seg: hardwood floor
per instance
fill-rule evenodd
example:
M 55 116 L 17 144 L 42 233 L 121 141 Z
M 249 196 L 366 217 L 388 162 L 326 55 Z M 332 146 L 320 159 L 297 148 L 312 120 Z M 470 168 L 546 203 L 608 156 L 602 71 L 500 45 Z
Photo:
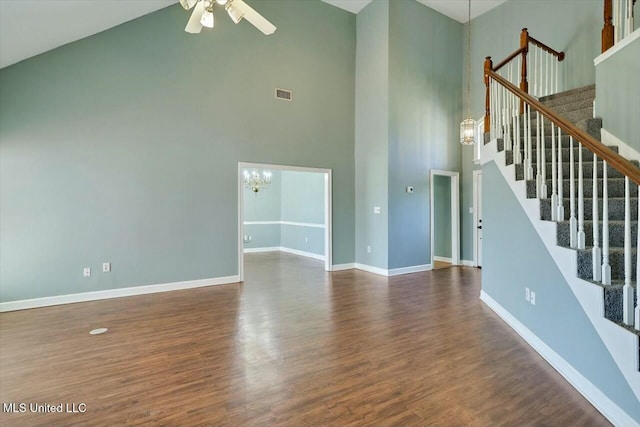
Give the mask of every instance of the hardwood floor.
M 435 270 L 441 269 L 448 268 L 452 267 L 452 264 L 448 262 L 438 261 L 434 261 L 433 268 Z
M 1 402 L 86 403 L 86 413 L 0 413 L 0 425 L 284 425 L 288 426 L 417 425 L 559 425 L 566 426 L 609 425 L 604 418 L 512 330 L 479 301 L 480 271 L 459 267 L 388 278 L 353 270 L 329 274 L 322 271 L 322 262 L 280 253 L 247 255 L 245 283 L 61 306 L 0 314 L 0 398 Z M 108 326 L 108 333 L 90 337 L 89 329 Z

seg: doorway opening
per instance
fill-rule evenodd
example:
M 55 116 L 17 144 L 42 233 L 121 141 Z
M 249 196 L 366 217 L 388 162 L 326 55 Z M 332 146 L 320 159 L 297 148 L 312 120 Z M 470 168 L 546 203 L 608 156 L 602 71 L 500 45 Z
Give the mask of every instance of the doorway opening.
M 459 201 L 459 173 L 450 171 L 430 170 L 430 207 L 431 253 L 431 263 L 433 269 L 445 268 L 460 264 L 460 245 L 459 226 L 460 222 Z
M 473 170 L 473 222 L 474 226 L 473 230 L 474 252 L 474 267 L 482 267 L 482 170 Z
M 325 271 L 331 271 L 332 263 L 332 175 L 330 169 L 311 168 L 292 166 L 239 162 L 238 167 L 238 267 L 240 281 L 244 281 L 245 273 L 245 254 L 273 252 L 314 260 L 323 261 Z

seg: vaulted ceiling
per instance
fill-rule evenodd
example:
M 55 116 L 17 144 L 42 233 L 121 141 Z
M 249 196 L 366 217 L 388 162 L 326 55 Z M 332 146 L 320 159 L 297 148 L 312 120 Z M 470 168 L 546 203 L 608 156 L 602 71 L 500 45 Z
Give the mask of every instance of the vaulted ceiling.
M 97 33 L 176 3 L 177 0 L 18 0 L 0 0 L 0 68 L 4 67 L 63 45 Z M 467 0 L 416 0 L 460 22 L 467 22 Z M 363 9 L 372 0 L 322 0 L 328 3 L 354 13 Z M 478 16 L 507 0 L 472 0 L 472 17 Z

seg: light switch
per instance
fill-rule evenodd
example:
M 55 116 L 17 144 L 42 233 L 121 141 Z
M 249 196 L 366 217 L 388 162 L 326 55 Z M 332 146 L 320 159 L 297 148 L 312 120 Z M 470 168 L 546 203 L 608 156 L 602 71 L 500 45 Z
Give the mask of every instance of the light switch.
M 381 214 L 381 207 L 374 207 L 373 211 L 375 215 L 376 214 Z

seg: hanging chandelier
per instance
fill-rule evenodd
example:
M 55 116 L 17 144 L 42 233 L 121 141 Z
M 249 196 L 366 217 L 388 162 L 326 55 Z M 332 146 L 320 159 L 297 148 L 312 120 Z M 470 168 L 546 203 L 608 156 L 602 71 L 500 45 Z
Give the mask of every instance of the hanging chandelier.
M 262 174 L 255 170 L 251 172 L 244 170 L 244 180 L 245 188 L 249 189 L 257 195 L 260 190 L 264 190 L 268 188 L 271 183 L 271 172 L 263 171 Z
M 471 116 L 471 91 L 470 87 L 471 77 L 471 0 L 468 0 L 468 43 L 467 58 L 468 66 L 467 89 L 467 118 L 462 121 L 460 125 L 460 143 L 464 145 L 473 145 L 475 137 L 475 128 L 476 122 Z

